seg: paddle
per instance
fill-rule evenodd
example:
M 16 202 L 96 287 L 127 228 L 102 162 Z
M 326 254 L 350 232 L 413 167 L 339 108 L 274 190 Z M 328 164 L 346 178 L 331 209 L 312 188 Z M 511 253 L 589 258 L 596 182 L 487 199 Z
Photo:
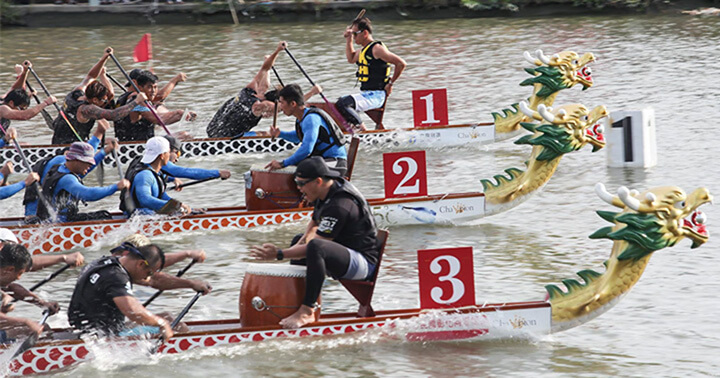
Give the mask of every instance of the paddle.
M 146 307 L 155 299 L 161 295 L 164 291 L 165 290 L 159 290 L 149 298 L 143 303 L 143 306 Z M 194 260 L 184 268 L 179 271 L 176 275 L 176 277 L 180 277 L 191 268 L 194 264 L 198 262 L 197 260 Z
M 41 114 L 47 126 L 52 130 L 54 129 L 53 126 L 53 119 L 47 111 L 47 110 L 43 109 L 42 111 L 41 109 Z M 37 104 L 41 104 L 40 100 L 34 92 L 35 92 L 30 83 L 26 82 L 26 86 L 30 91 Z
M 208 178 L 202 179 L 187 183 L 184 183 L 180 185 L 175 185 L 175 186 L 171 188 L 171 190 L 175 190 L 179 188 L 183 188 L 191 186 L 209 181 L 214 180 L 220 178 L 218 177 L 211 177 L 213 178 Z
M 64 266 L 52 273 L 47 277 L 31 287 L 28 290 L 32 292 L 50 281 L 71 267 L 71 265 L 67 264 Z
M 335 117 L 341 121 L 343 128 L 351 134 L 354 134 L 354 132 L 345 119 L 338 111 L 333 104 L 330 103 L 322 92 L 319 92 L 320 95 L 328 107 Z M 300 64 L 286 47 L 285 51 L 297 66 L 313 87 L 315 84 Z
M 18 349 L 14 351 L 11 357 L 8 361 L 11 361 L 26 351 L 31 348 L 36 344 L 39 337 L 37 333 L 34 332 L 29 336 L 19 345 Z M 43 327 L 50 315 L 49 309 L 43 312 L 43 317 L 39 323 Z
M 125 201 L 125 206 L 128 213 L 131 214 L 136 210 L 136 206 L 134 201 L 132 197 L 132 182 L 131 186 L 125 190 L 125 195 L 124 193 Z M 119 176 L 121 180 L 125 177 L 122 172 L 122 168 L 118 153 L 116 149 L 112 149 L 112 154 L 115 161 Z
M 145 101 L 145 105 L 149 108 L 151 112 L 158 122 L 163 128 L 167 134 L 167 135 L 172 136 L 172 134 L 167 127 L 164 122 L 157 113 L 150 100 L 150 99 Z M 136 83 L 132 81 L 128 73 L 123 68 L 120 63 L 114 55 L 115 54 L 108 54 L 112 59 L 118 68 L 123 74 L 126 78 L 131 84 L 137 93 L 141 93 Z M 109 49 L 107 52 L 110 53 Z
M 28 160 L 18 142 L 15 138 L 12 138 L 13 143 L 17 153 L 22 159 L 24 166 L 28 172 L 33 172 Z M 41 187 L 36 180 L 33 184 L 38 193 L 38 196 L 42 203 L 51 214 L 53 211 L 46 199 L 42 191 Z M 0 124 L 0 131 L 1 129 L 6 136 L 8 131 Z M 53 216 L 54 219 L 54 213 Z
M 184 316 L 188 313 L 190 309 L 197 301 L 202 294 L 202 292 L 197 292 L 196 294 L 180 313 L 172 322 L 170 326 L 171 329 L 175 328 L 180 322 Z M 164 339 L 159 339 L 155 346 L 151 349 L 150 354 L 156 354 L 160 346 L 164 343 Z
M 77 138 L 81 143 L 83 140 L 79 135 L 75 128 L 73 127 L 68 118 L 56 101 L 53 105 L 61 116 L 66 122 L 66 123 Z M 36 73 L 32 67 L 28 63 L 26 65 L 31 73 L 43 90 L 45 94 L 49 97 L 51 96 L 50 92 Z
M 106 76 L 115 84 L 121 89 L 125 92 L 128 92 L 126 88 L 116 79 L 108 73 L 106 73 Z

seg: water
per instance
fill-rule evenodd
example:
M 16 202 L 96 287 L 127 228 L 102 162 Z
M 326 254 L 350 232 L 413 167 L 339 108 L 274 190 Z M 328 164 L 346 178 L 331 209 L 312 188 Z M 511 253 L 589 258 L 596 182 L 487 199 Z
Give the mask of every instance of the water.
M 411 124 L 411 90 L 437 88 L 448 89 L 450 120 L 454 123 L 490 120 L 490 113 L 530 95 L 530 89 L 516 85 L 527 77 L 522 51 L 540 48 L 549 54 L 565 50 L 594 53 L 599 60 L 592 65 L 596 86 L 586 91 L 575 88 L 560 93 L 555 105 L 578 102 L 590 107 L 606 105 L 609 110 L 655 108 L 657 126 L 658 166 L 648 169 L 609 169 L 603 152 L 592 154 L 589 147 L 565 157 L 545 190 L 517 209 L 472 224 L 453 227 L 413 227 L 392 229 L 374 299 L 376 310 L 418 306 L 416 249 L 473 246 L 477 302 L 542 300 L 544 285 L 575 277 L 574 272 L 588 268 L 600 271 L 612 245 L 607 241 L 589 240 L 587 236 L 606 224 L 593 211 L 611 209 L 593 194 L 593 184 L 603 181 L 611 192 L 621 185 L 641 189 L 674 183 L 689 192 L 702 185 L 718 194 L 720 175 L 715 168 L 719 95 L 712 84 L 718 73 L 720 19 L 658 16 L 454 20 L 376 23 L 376 36 L 409 63 L 388 104 L 385 123 L 392 126 Z M 258 375 L 299 376 L 428 376 L 449 375 L 472 376 L 643 376 L 714 375 L 720 367 L 715 354 L 720 345 L 717 318 L 718 266 L 716 262 L 718 209 L 706 205 L 711 240 L 692 252 L 688 241 L 656 253 L 637 287 L 614 309 L 580 328 L 534 340 L 484 343 L 406 343 L 380 340 L 373 334 L 330 339 L 275 342 L 210 349 L 150 360 L 142 357 L 104 358 L 61 375 L 77 377 L 170 376 L 235 376 Z M 191 109 L 199 113 L 199 121 L 182 126 L 199 137 L 216 109 L 254 76 L 264 55 L 270 53 L 279 40 L 287 40 L 292 52 L 331 100 L 352 91 L 354 68 L 344 61 L 342 23 L 241 26 L 203 25 L 136 28 L 3 29 L 0 41 L 0 82 L 9 87 L 13 65 L 29 57 L 50 90 L 60 98 L 79 82 L 109 44 L 127 70 L 144 64 L 131 64 L 131 49 L 145 31 L 153 33 L 155 70 L 164 81 L 181 70 L 190 78 L 176 88 L 167 106 Z M 154 238 L 166 250 L 204 248 L 210 257 L 190 271 L 187 277 L 207 279 L 215 286 L 212 294 L 199 300 L 187 320 L 236 318 L 238 293 L 251 245 L 269 241 L 284 243 L 304 228 L 297 224 L 246 231 L 176 234 Z M 430 194 L 479 190 L 479 179 L 491 177 L 509 167 L 521 167 L 530 149 L 507 142 L 485 147 L 427 151 Z M 180 161 L 188 166 L 226 167 L 234 173 L 232 179 L 188 188 L 176 196 L 196 207 L 241 205 L 244 201 L 241 175 L 250 165 L 266 163 L 276 156 L 226 156 Z M 353 181 L 369 197 L 382 197 L 381 152 L 361 150 Z M 322 291 L 326 312 L 354 310 L 354 299 L 333 281 Z M 42 288 L 41 294 L 67 305 L 74 282 L 71 272 Z M 178 313 L 192 296 L 190 291 L 167 292 L 150 307 Z M 48 142 L 50 137 L 39 116 L 34 122 L 14 122 L 27 142 Z M 308 84 L 287 57 L 279 57 L 277 67 L 285 83 Z M 2 216 L 21 216 L 21 196 L 0 203 Z M 40 319 L 40 310 L 20 305 L 16 314 Z M 88 259 L 97 258 L 109 248 L 109 244 L 85 252 Z M 46 273 L 26 274 L 20 282 L 30 286 Z M 115 208 L 116 200 L 106 200 L 90 208 Z M 54 316 L 51 325 L 66 326 L 65 316 Z M 282 129 L 292 128 L 291 119 L 280 116 Z M 122 77 L 109 61 L 108 70 L 117 78 Z M 106 171 L 106 181 L 116 179 L 113 170 Z M 153 291 L 138 289 L 142 299 Z

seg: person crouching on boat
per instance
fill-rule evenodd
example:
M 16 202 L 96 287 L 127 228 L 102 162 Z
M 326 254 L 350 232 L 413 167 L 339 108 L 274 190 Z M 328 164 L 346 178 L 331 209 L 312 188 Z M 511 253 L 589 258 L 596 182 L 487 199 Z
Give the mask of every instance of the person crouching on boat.
M 143 103 L 138 103 L 129 114 L 120 119 L 115 122 L 115 135 L 121 141 L 145 141 L 155 136 L 155 125 L 160 123 L 147 105 Z M 163 89 L 163 95 L 158 95 L 158 77 L 153 73 L 147 70 L 143 70 L 135 73 L 134 77 L 130 76 L 145 97 L 153 100 L 150 102 L 162 101 L 168 96 L 172 88 L 168 90 L 166 85 Z M 169 125 L 181 121 L 184 111 L 180 109 L 178 110 L 169 110 L 161 102 L 157 106 L 156 112 L 165 125 Z M 118 100 L 118 105 L 121 105 L 128 101 L 132 100 L 136 94 L 133 87 L 133 91 L 125 93 Z M 194 120 L 197 115 L 193 112 L 189 112 L 187 120 L 190 121 Z M 191 136 L 186 132 L 179 132 L 178 135 L 183 138 L 188 138 Z M 185 78 L 184 73 L 182 77 Z
M 277 128 L 271 127 L 270 132 L 273 137 L 279 137 L 294 143 L 302 143 L 293 155 L 281 161 L 274 160 L 265 166 L 266 169 L 275 170 L 294 165 L 311 156 L 320 156 L 334 169 L 340 172 L 341 176 L 345 174 L 347 169 L 347 152 L 344 146 L 344 137 L 342 132 L 329 115 L 320 109 L 313 107 L 306 107 L 302 91 L 298 84 L 289 84 L 279 91 L 279 101 L 280 107 L 285 115 L 296 117 L 295 131 L 281 131 Z
M 360 192 L 350 183 L 342 178 L 337 172 L 330 169 L 320 157 L 313 157 L 299 163 L 295 172 L 295 181 L 299 189 L 314 206 L 314 212 L 303 236 L 297 244 L 285 250 L 281 250 L 273 244 L 268 243 L 251 247 L 251 255 L 259 259 L 270 260 L 274 259 L 281 260 L 285 258 L 304 259 L 307 267 L 305 296 L 301 307 L 292 315 L 280 321 L 280 325 L 286 328 L 298 328 L 313 321 L 318 298 L 326 275 L 341 279 L 358 280 L 366 280 L 373 275 L 379 254 L 375 222 L 367 202 Z
M 107 155 L 113 150 L 117 150 L 119 146 L 117 142 L 114 138 L 107 138 L 104 149 L 98 150 L 101 141 L 110 125 L 107 120 L 98 120 L 96 129 L 92 136 L 87 143 L 91 145 L 97 152 L 94 157 L 95 164 L 89 168 L 86 174 L 80 177 L 83 178 L 102 162 Z M 34 164 L 32 168 L 33 172 L 38 174 L 40 178 L 39 181 L 42 184 L 52 168 L 64 164 L 67 160 L 65 154 L 70 147 L 67 147 L 59 151 L 57 155 L 48 155 Z M 41 220 L 37 217 L 38 195 L 36 188 L 31 186 L 26 189 L 23 201 L 25 208 L 25 224 L 37 223 Z
M 128 168 L 125 176 L 131 183 L 129 196 L 125 191 L 121 192 L 121 198 L 120 209 L 128 215 L 137 212 L 141 214 L 171 213 L 177 210 L 187 213 L 193 212 L 190 207 L 171 198 L 166 192 L 166 186 L 164 178 L 161 174 L 161 168 L 167 165 L 170 159 L 170 144 L 168 140 L 162 137 L 153 137 L 147 141 L 144 153 L 140 163 Z
M 100 200 L 130 186 L 129 180 L 121 179 L 117 184 L 101 187 L 90 187 L 83 184 L 82 179 L 95 163 L 94 149 L 90 144 L 83 142 L 74 142 L 65 154 L 66 163 L 52 168 L 44 179 L 42 189 L 54 211 L 57 212 L 57 221 L 61 222 L 94 220 L 111 218 L 110 213 L 104 210 L 95 212 L 83 213 L 79 212 L 79 201 L 92 202 Z M 51 214 L 41 201 L 38 205 L 37 216 L 44 221 L 50 219 Z
M 12 302 L 15 298 L 7 293 L 16 285 L 14 281 L 18 280 L 27 271 L 32 267 L 32 262 L 31 255 L 24 246 L 10 241 L 3 241 L 0 251 L 0 288 L 2 288 L 2 304 L 0 307 L 0 343 L 4 344 L 14 341 L 15 338 L 33 333 L 41 334 L 43 330 L 43 326 L 32 320 L 23 318 L 13 317 L 6 315 L 14 309 Z M 33 294 L 28 301 L 37 305 L 48 308 L 51 314 L 57 313 L 60 308 L 57 302 L 47 302 Z
M 406 66 L 406 62 L 401 58 L 388 50 L 382 42 L 373 40 L 371 21 L 366 17 L 354 20 L 350 27 L 345 30 L 343 35 L 347 41 L 345 51 L 348 63 L 358 65 L 356 75 L 361 85 L 361 94 L 343 96 L 337 101 L 336 106 L 347 122 L 358 130 L 365 131 L 365 126 L 357 112 L 380 108 L 385 103 L 386 97 L 391 94 L 393 85 L 398 79 Z M 355 50 L 353 41 L 363 47 L 359 50 Z M 390 67 L 391 63 L 395 68 L 391 79 L 390 75 Z
M 53 122 L 54 133 L 51 144 L 69 144 L 77 140 L 78 135 L 85 142 L 88 138 L 96 119 L 114 120 L 119 120 L 128 115 L 136 105 L 143 103 L 147 98 L 143 93 L 125 105 L 114 109 L 107 109 L 113 107 L 112 102 L 114 95 L 114 90 L 105 73 L 104 65 L 113 50 L 108 48 L 101 59 L 96 63 L 77 87 L 64 98 L 63 110 L 73 128 L 69 126 L 66 120 L 60 114 Z M 78 134 L 76 137 L 73 127 Z
M 7 162 L 0 170 L 0 200 L 8 198 L 14 195 L 25 188 L 30 187 L 32 184 L 40 179 L 37 173 L 33 172 L 29 174 L 24 181 L 20 181 L 14 184 L 7 185 L 7 177 L 13 172 L 14 166 L 12 162 Z
M 78 278 L 68 309 L 68 319 L 71 326 L 79 330 L 95 330 L 109 335 L 130 336 L 140 334 L 159 334 L 165 339 L 172 337 L 173 332 L 166 320 L 146 310 L 133 294 L 133 283 L 144 281 L 163 268 L 164 260 L 163 251 L 154 244 L 137 248 L 124 246 L 130 252 L 120 257 L 110 256 L 101 258 L 90 263 Z M 139 326 L 127 328 L 125 322 L 126 317 Z

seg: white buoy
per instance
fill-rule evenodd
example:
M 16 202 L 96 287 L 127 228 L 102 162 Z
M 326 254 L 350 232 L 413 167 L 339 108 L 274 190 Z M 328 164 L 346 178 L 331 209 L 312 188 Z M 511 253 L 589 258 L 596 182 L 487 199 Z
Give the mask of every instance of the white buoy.
M 641 110 L 629 111 L 616 111 L 611 113 L 606 127 L 607 151 L 607 166 L 612 167 L 633 167 L 646 168 L 656 166 L 657 160 L 655 118 L 653 108 L 649 107 Z

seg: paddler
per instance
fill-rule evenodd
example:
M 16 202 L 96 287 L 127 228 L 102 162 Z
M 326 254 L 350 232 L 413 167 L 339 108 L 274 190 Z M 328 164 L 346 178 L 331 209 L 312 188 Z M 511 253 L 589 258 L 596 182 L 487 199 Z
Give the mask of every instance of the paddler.
M 275 127 L 270 127 L 270 134 L 274 137 L 279 137 L 294 143 L 302 143 L 293 155 L 281 161 L 273 160 L 264 167 L 270 170 L 276 170 L 295 165 L 307 158 L 313 156 L 322 157 L 331 168 L 336 170 L 343 176 L 347 170 L 347 152 L 344 146 L 344 137 L 342 131 L 327 113 L 320 109 L 313 107 L 306 107 L 303 92 L 298 84 L 291 84 L 286 86 L 279 91 L 279 105 L 284 114 L 296 118 L 294 131 L 281 131 Z
M 234 137 L 243 135 L 258 124 L 261 118 L 268 118 L 273 116 L 277 91 L 271 88 L 269 72 L 273 66 L 279 53 L 285 49 L 288 44 L 284 41 L 280 41 L 272 54 L 266 57 L 259 71 L 251 81 L 233 98 L 226 101 L 216 113 L 206 128 L 209 137 Z
M 307 267 L 305 295 L 301 307 L 292 315 L 281 320 L 279 324 L 285 328 L 298 328 L 314 321 L 314 313 L 317 307 L 317 301 L 326 275 L 341 279 L 358 280 L 365 280 L 371 277 L 374 272 L 379 254 L 375 222 L 369 206 L 362 194 L 349 182 L 345 180 L 335 171 L 330 169 L 321 157 L 312 157 L 299 163 L 295 171 L 295 182 L 299 189 L 314 206 L 314 211 L 304 234 L 298 243 L 287 249 L 281 249 L 270 243 L 252 247 L 250 252 L 255 258 L 267 260 L 304 259 Z
M 365 125 L 360 117 L 359 112 L 382 107 L 387 97 L 391 94 L 394 83 L 396 83 L 406 66 L 406 62 L 401 58 L 388 50 L 382 42 L 373 40 L 371 22 L 366 16 L 353 21 L 350 27 L 346 29 L 343 35 L 346 40 L 345 51 L 348 63 L 358 65 L 356 75 L 361 85 L 361 90 L 359 94 L 345 96 L 338 99 L 336 106 L 347 122 L 358 130 L 366 130 Z M 355 50 L 353 41 L 363 48 Z M 390 65 L 394 66 L 392 78 L 390 74 Z
M 48 106 L 56 102 L 55 96 L 50 96 L 34 107 L 28 108 L 30 104 L 30 99 L 28 93 L 22 88 L 18 88 L 10 91 L 0 101 L 0 124 L 9 134 L 10 129 L 11 120 L 30 120 Z M 6 137 L 4 132 L 0 128 L 0 148 L 10 143 L 11 138 Z
M 129 253 L 119 257 L 111 256 L 101 258 L 89 264 L 78 279 L 68 309 L 68 321 L 76 329 L 86 331 L 97 331 L 107 335 L 130 336 L 142 334 L 158 334 L 164 339 L 172 337 L 173 331 L 165 319 L 148 311 L 133 294 L 133 283 L 145 281 L 163 268 L 165 256 L 162 250 L 154 244 L 135 248 L 125 245 Z M 129 327 L 125 323 L 126 317 L 135 324 Z
M 129 180 L 122 179 L 116 184 L 103 187 L 90 187 L 83 184 L 82 179 L 92 166 L 96 165 L 94 147 L 84 142 L 74 142 L 65 154 L 66 162 L 49 170 L 43 181 L 42 189 L 50 204 L 57 213 L 59 222 L 111 219 L 110 213 L 103 210 L 94 212 L 80 213 L 79 208 L 79 202 L 94 202 L 114 194 L 116 192 L 130 186 Z M 43 220 L 49 219 L 51 215 L 41 201 L 38 207 L 37 216 Z
M 14 166 L 12 162 L 6 162 L 0 170 L 0 200 L 8 198 L 16 194 L 25 188 L 30 187 L 34 182 L 39 181 L 39 177 L 36 173 L 32 172 L 27 176 L 25 180 L 17 182 L 18 183 L 8 185 L 6 181 L 7 177 L 13 172 Z
M 107 120 L 102 119 L 97 121 L 97 125 L 92 137 L 87 142 L 97 151 L 95 155 L 94 159 L 95 163 L 89 168 L 86 174 L 80 176 L 83 178 L 94 169 L 97 165 L 102 163 L 106 156 L 111 153 L 113 149 L 117 150 L 119 146 L 117 142 L 114 138 L 107 138 L 105 147 L 97 152 L 98 147 L 107 130 L 110 126 Z M 41 185 L 52 168 L 63 164 L 67 161 L 65 153 L 70 147 L 63 149 L 58 155 L 48 155 L 34 164 L 32 168 L 33 172 L 38 174 Z M 26 190 L 23 202 L 25 209 L 25 223 L 35 223 L 40 219 L 37 218 L 38 194 L 34 187 L 30 187 Z
M 193 212 L 190 207 L 173 199 L 165 192 L 166 188 L 165 180 L 161 172 L 162 167 L 166 166 L 170 160 L 170 143 L 165 137 L 153 137 L 146 142 L 144 153 L 140 163 L 128 168 L 124 177 L 131 182 L 130 195 L 123 191 L 121 197 L 120 209 L 128 215 L 137 210 L 140 214 L 153 214 L 158 213 L 169 214 L 179 211 L 186 213 Z
M 113 120 L 119 120 L 127 116 L 135 106 L 144 102 L 148 98 L 142 93 L 123 106 L 113 109 L 107 109 L 112 107 L 111 102 L 114 96 L 114 90 L 105 73 L 105 63 L 113 52 L 112 48 L 107 48 L 102 57 L 92 68 L 78 86 L 66 96 L 63 106 L 63 110 L 72 126 L 82 140 L 86 142 L 96 120 L 100 119 Z M 59 115 L 53 122 L 54 134 L 51 144 L 68 144 L 77 141 L 77 137 L 64 118 Z
M 220 178 L 223 180 L 229 179 L 232 173 L 228 170 L 212 170 L 208 169 L 183 167 L 176 164 L 182 153 L 182 142 L 176 138 L 171 136 L 166 135 L 162 137 L 167 139 L 170 145 L 170 161 L 160 170 L 167 176 L 167 181 L 175 181 L 176 184 L 182 184 L 175 178 L 186 178 L 196 180 L 200 180 L 214 178 Z
M 13 300 L 18 299 L 24 300 L 46 308 L 53 314 L 57 313 L 60 308 L 58 302 L 46 301 L 13 282 L 20 279 L 22 275 L 32 267 L 32 257 L 25 247 L 17 243 L 4 241 L 0 250 L 0 287 L 2 291 L 2 304 L 0 308 L 0 344 L 13 342 L 18 337 L 25 336 L 34 332 L 39 335 L 43 330 L 42 326 L 36 322 L 25 318 L 13 317 L 6 315 L 14 309 Z M 20 288 L 30 294 L 21 298 L 8 294 L 11 290 L 15 295 Z
M 186 79 L 186 75 L 182 73 L 172 79 L 170 84 L 167 85 L 158 93 L 158 78 L 153 72 L 146 70 L 138 71 L 132 70 L 130 76 L 142 93 L 156 105 L 156 112 L 165 125 L 176 123 L 181 120 L 184 113 L 183 109 L 173 110 L 167 109 L 162 103 L 174 88 L 177 83 Z M 142 103 L 135 106 L 128 115 L 115 122 L 115 135 L 121 141 L 147 141 L 155 135 L 154 129 L 156 124 L 161 124 L 147 105 Z M 117 105 L 120 106 L 133 99 L 136 94 L 133 87 L 130 92 L 124 94 L 117 100 Z M 186 120 L 193 121 L 197 115 L 193 112 L 189 112 Z M 184 138 L 191 136 L 186 132 L 178 132 L 178 136 Z

